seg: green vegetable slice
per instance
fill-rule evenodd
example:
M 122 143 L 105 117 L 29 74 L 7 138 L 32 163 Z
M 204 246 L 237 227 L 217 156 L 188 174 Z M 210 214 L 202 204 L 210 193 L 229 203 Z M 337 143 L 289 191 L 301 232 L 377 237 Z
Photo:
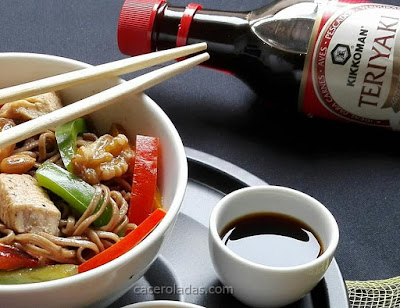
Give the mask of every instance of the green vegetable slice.
M 95 188 L 70 172 L 51 162 L 46 162 L 39 167 L 36 173 L 36 177 L 39 185 L 46 188 L 56 194 L 64 200 L 80 215 L 82 215 L 88 207 L 95 193 Z M 104 226 L 110 221 L 112 214 L 112 207 L 108 204 L 104 211 L 93 224 L 96 227 Z M 99 210 L 103 202 L 103 198 L 102 197 L 95 211 Z
M 73 157 L 76 153 L 77 147 L 76 143 L 77 141 L 77 136 L 82 133 L 87 132 L 87 128 L 85 120 L 83 118 L 79 118 L 72 121 L 59 126 L 55 130 L 55 134 L 57 142 L 61 157 L 65 167 L 68 171 L 72 171 L 71 161 Z
M 28 268 L 20 269 L 9 271 L 0 271 L 0 284 L 21 284 L 34 283 L 52 280 L 63 278 L 78 274 L 78 266 L 70 264 L 56 264 L 42 267 L 34 268 Z

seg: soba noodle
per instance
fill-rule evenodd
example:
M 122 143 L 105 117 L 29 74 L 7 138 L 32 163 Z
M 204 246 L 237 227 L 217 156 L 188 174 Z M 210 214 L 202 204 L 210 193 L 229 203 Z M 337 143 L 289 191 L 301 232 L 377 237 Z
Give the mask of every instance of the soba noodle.
M 0 243 L 14 245 L 31 255 L 39 259 L 42 264 L 47 264 L 52 262 L 80 264 L 89 258 L 107 248 L 120 240 L 119 232 L 134 229 L 135 225 L 128 222 L 127 214 L 130 197 L 131 186 L 124 178 L 115 178 L 104 184 L 94 185 L 95 189 L 94 197 L 86 210 L 77 221 L 67 206 L 61 202 L 55 202 L 61 212 L 61 219 L 59 225 L 59 235 L 55 236 L 43 232 L 39 233 L 28 233 L 18 234 L 0 222 Z M 33 176 L 36 170 L 44 161 L 50 161 L 60 165 L 62 164 L 54 132 L 49 130 L 39 135 L 26 140 L 16 146 L 12 154 L 24 154 L 36 159 L 34 169 L 29 172 Z M 91 225 L 103 212 L 108 204 L 112 209 L 112 216 L 108 224 L 99 228 L 95 228 Z M 86 133 L 76 141 L 78 147 L 89 144 L 96 140 L 97 136 L 91 133 Z M 105 199 L 97 213 L 95 210 L 101 198 Z

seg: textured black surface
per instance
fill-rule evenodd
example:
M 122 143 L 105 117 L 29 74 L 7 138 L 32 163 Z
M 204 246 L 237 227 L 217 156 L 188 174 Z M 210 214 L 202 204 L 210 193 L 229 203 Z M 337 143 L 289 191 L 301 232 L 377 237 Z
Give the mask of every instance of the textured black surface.
M 308 193 L 326 205 L 336 217 L 340 228 L 341 236 L 336 258 L 345 279 L 355 280 L 378 279 L 400 275 L 400 246 L 398 242 L 399 229 L 400 167 L 399 133 L 389 132 L 278 113 L 267 108 L 262 99 L 258 97 L 244 84 L 233 76 L 201 67 L 197 67 L 146 92 L 151 97 L 162 107 L 176 125 L 185 145 L 215 155 L 243 168 L 269 183 L 291 187 Z M 123 58 L 118 49 L 116 41 L 117 22 L 122 0 L 1 0 L 0 5 L 0 52 L 33 52 L 63 56 L 94 64 L 98 64 Z M 259 6 L 269 0 L 202 0 L 197 2 L 210 9 L 248 10 Z M 169 3 L 176 5 L 186 5 L 189 1 L 175 0 Z M 395 0 L 385 1 L 395 4 Z
M 168 261 L 164 257 L 160 256 L 155 261 L 145 275 L 134 284 L 130 290 L 115 302 L 108 306 L 108 308 L 119 308 L 131 304 L 147 301 L 160 300 L 183 301 L 183 296 L 175 292 L 170 292 L 168 291 L 182 287 L 179 280 Z

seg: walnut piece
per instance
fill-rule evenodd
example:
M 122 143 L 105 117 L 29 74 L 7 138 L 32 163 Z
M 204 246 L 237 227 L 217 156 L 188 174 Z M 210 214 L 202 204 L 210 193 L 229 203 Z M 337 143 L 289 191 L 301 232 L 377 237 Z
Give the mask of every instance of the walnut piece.
M 102 136 L 90 144 L 81 146 L 77 151 L 76 155 L 71 160 L 72 167 L 74 174 L 91 184 L 97 184 L 102 181 L 109 180 L 113 178 L 122 176 L 128 169 L 130 161 L 134 158 L 134 153 L 129 144 L 128 138 L 122 134 L 118 134 L 115 138 L 107 134 Z

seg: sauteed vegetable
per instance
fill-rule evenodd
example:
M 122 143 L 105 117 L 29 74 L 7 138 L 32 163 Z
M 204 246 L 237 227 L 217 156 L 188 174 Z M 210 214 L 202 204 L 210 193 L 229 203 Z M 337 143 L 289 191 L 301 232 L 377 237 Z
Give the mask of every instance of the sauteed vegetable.
M 99 136 L 88 129 L 89 125 L 85 119 L 78 119 L 14 145 L 0 149 L 0 284 L 29 283 L 62 278 L 92 269 L 116 258 L 131 249 L 148 235 L 165 216 L 157 186 L 158 138 L 138 135 L 135 142 L 127 137 L 124 128 L 117 124 L 113 124 L 108 134 Z M 62 107 L 61 101 L 56 93 L 47 93 L 42 95 L 6 104 L 0 109 L 0 130 L 4 130 Z

